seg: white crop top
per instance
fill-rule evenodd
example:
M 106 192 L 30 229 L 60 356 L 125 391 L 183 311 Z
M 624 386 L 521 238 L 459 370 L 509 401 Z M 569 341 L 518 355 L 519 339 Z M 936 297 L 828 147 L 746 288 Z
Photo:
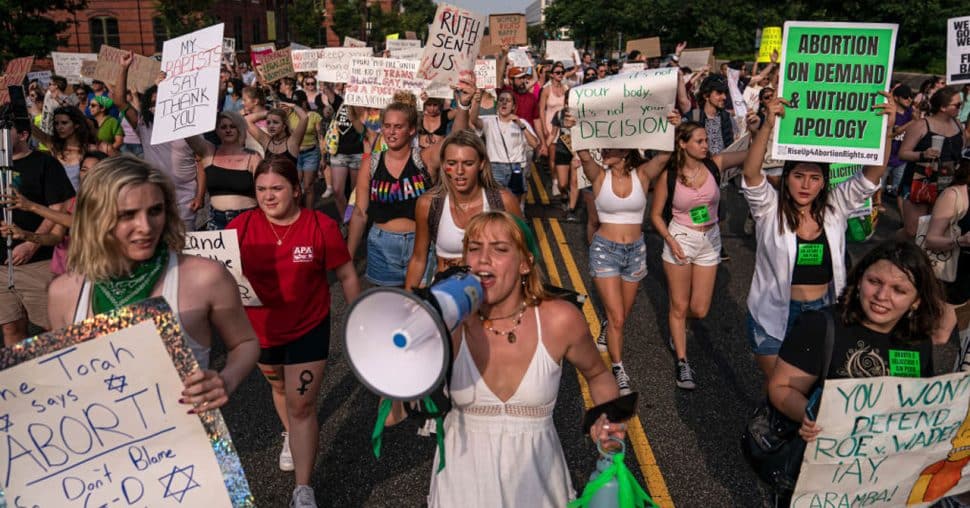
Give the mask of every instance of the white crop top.
M 439 258 L 450 259 L 457 259 L 462 257 L 463 251 L 463 240 L 465 233 L 464 229 L 459 228 L 455 223 L 451 214 L 450 201 L 450 196 L 446 193 L 442 206 L 442 211 L 435 240 L 435 253 Z M 482 213 L 490 211 L 487 197 L 484 189 L 482 189 Z
M 607 169 L 604 176 L 604 180 L 599 192 L 595 199 L 595 206 L 601 223 L 620 224 L 641 224 L 645 213 L 647 200 L 636 170 L 630 172 L 632 180 L 632 191 L 630 195 L 624 198 L 617 197 L 612 188 L 612 170 Z

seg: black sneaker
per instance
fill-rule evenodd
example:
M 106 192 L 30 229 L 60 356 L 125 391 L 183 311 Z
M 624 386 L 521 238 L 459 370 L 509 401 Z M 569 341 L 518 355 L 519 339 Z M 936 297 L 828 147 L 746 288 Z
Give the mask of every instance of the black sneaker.
M 601 327 L 599 335 L 596 339 L 596 343 L 597 349 L 601 352 L 608 352 L 607 334 L 607 330 L 608 320 L 603 320 L 600 326 Z
M 612 369 L 617 385 L 619 389 L 619 394 L 622 396 L 632 393 L 630 386 L 630 379 L 622 365 L 618 366 L 613 366 Z
M 722 246 L 721 250 L 720 251 L 720 261 L 722 262 L 726 262 L 731 260 L 731 257 Z
M 581 221 L 578 216 L 573 209 L 569 209 L 564 217 L 564 221 L 568 223 L 577 223 Z
M 696 388 L 696 385 L 693 379 L 694 371 L 689 365 L 686 359 L 684 360 L 679 360 L 677 364 L 676 381 L 677 387 L 686 390 L 692 390 Z M 615 374 L 615 367 L 614 369 L 614 376 Z

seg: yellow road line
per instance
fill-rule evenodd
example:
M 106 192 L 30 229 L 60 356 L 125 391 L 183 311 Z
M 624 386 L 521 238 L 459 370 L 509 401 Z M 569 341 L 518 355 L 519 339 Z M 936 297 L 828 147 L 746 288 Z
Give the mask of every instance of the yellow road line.
M 535 186 L 536 191 L 537 191 L 540 203 L 544 205 L 549 205 L 549 198 L 545 190 L 544 185 L 539 174 L 539 169 L 537 166 L 533 165 L 531 173 L 531 178 Z
M 664 508 L 673 508 L 674 504 L 638 415 L 636 415 L 628 423 L 627 435 L 633 448 L 651 496 L 658 505 Z M 574 290 L 582 294 L 588 294 L 578 268 L 572 255 L 560 225 L 557 219 L 549 219 L 550 228 L 556 241 Z M 600 321 L 589 298 L 584 302 L 583 311 L 594 337 L 599 335 Z M 551 249 L 547 244 L 547 237 L 544 231 L 537 236 L 550 272 L 556 271 L 556 280 L 560 278 L 552 257 Z M 587 408 L 593 407 L 588 387 L 583 377 L 579 375 L 580 385 Z M 608 354 L 602 353 L 603 361 L 610 367 Z M 535 219 L 537 231 L 541 229 L 539 220 Z

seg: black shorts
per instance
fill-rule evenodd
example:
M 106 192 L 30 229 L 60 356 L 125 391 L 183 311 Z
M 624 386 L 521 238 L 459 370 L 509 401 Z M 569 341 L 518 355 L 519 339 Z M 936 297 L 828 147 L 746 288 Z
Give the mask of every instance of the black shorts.
M 328 359 L 330 340 L 330 318 L 329 313 L 320 323 L 303 336 L 285 345 L 261 348 L 259 363 L 266 365 L 288 365 L 318 361 Z
M 570 165 L 573 158 L 573 154 L 564 146 L 560 143 L 557 142 L 554 152 L 554 161 L 555 165 Z

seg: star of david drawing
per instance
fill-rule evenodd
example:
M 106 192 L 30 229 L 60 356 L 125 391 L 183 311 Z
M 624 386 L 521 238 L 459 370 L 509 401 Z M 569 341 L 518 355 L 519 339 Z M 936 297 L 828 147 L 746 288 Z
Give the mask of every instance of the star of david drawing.
M 10 420 L 9 414 L 0 415 L 0 431 L 7 432 L 9 428 L 13 426 Z
M 127 387 L 126 376 L 122 375 L 112 375 L 103 381 L 106 383 L 108 391 L 113 390 L 117 391 L 120 393 L 124 393 L 125 388 Z
M 181 468 L 176 465 L 171 472 L 163 476 L 158 479 L 164 489 L 163 498 L 172 498 L 181 503 L 188 491 L 195 488 L 199 488 L 200 484 L 194 480 L 194 465 L 192 465 Z

